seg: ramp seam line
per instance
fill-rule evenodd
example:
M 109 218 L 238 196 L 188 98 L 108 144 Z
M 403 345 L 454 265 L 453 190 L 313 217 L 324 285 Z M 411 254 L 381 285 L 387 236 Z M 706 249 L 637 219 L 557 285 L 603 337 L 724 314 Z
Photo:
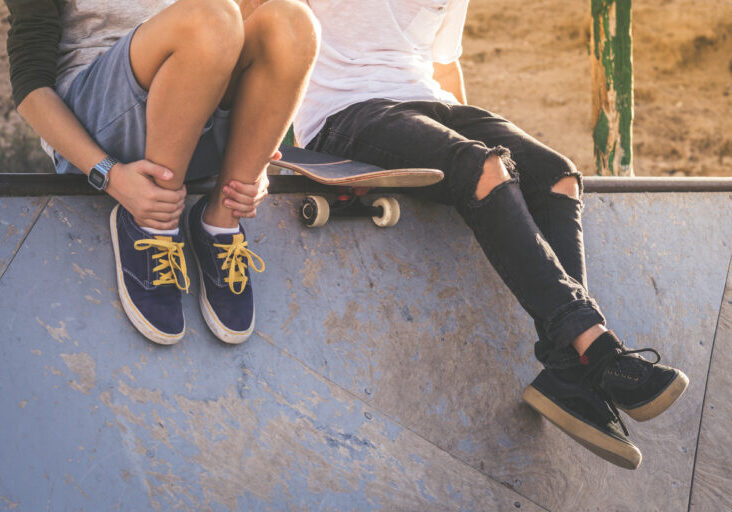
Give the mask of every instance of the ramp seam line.
M 511 487 L 506 486 L 504 483 L 498 480 L 491 475 L 484 473 L 437 445 L 433 442 L 419 434 L 379 408 L 364 401 L 361 397 L 325 376 L 318 372 L 285 348 L 279 346 L 267 335 L 263 335 L 258 331 L 254 331 L 256 335 L 277 350 L 283 355 L 293 360 L 328 383 L 339 389 L 359 402 L 376 411 L 383 416 L 424 441 L 460 464 L 494 482 L 500 486 L 517 495 L 538 507 L 538 508 L 547 512 L 551 512 L 551 510 L 537 503 L 533 500 Z
M 701 407 L 701 411 L 697 436 L 689 490 L 689 497 L 688 501 L 687 512 L 691 512 L 692 500 L 694 485 L 695 481 L 697 461 L 699 453 L 699 446 L 705 411 L 706 402 L 713 358 L 716 342 L 722 318 L 722 311 L 724 307 L 724 302 L 726 297 L 727 285 L 730 280 L 732 272 L 732 258 L 731 256 L 727 274 L 725 278 L 724 286 L 713 337 L 712 342 L 712 346 L 710 352 L 709 361 Z
M 6 266 L 0 273 L 0 282 L 4 275 L 12 264 L 16 256 L 21 249 L 27 238 L 35 226 L 39 219 L 41 214 L 46 210 L 51 199 L 51 196 L 47 196 L 44 203 L 41 206 L 19 242 L 16 245 L 15 249 Z

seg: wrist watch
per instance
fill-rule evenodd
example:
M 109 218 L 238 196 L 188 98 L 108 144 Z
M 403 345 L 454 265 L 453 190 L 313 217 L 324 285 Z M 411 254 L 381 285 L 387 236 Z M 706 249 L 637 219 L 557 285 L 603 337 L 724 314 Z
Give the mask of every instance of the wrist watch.
M 88 181 L 91 186 L 100 191 L 105 191 L 109 182 L 109 172 L 114 165 L 118 163 L 118 160 L 110 156 L 107 156 L 99 163 L 92 168 L 88 176 Z

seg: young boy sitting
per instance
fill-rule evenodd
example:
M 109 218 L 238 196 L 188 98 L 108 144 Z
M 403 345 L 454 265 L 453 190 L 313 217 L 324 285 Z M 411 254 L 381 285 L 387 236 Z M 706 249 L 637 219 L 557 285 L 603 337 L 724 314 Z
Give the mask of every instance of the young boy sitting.
M 111 212 L 110 223 L 121 303 L 131 322 L 145 336 L 156 343 L 173 344 L 186 332 L 180 294 L 190 286 L 179 225 L 186 194 L 184 180 L 220 173 L 214 192 L 197 202 L 187 215 L 187 242 L 191 244 L 200 275 L 200 303 L 203 316 L 214 334 L 226 343 L 241 343 L 253 332 L 254 306 L 249 272 L 264 270 L 264 264 L 249 248 L 239 217 L 254 217 L 267 188 L 266 166 L 283 136 L 300 101 L 318 46 L 318 27 L 309 8 L 296 0 L 272 0 L 254 10 L 230 0 L 133 0 L 122 2 L 106 0 L 5 0 L 11 12 L 8 44 L 13 92 L 18 111 L 42 137 L 59 173 L 84 172 L 93 187 L 106 192 L 120 203 Z
M 322 27 L 322 46 L 304 102 L 295 119 L 296 137 L 308 148 L 389 168 L 421 167 L 442 169 L 446 179 L 428 191 L 434 199 L 454 205 L 473 231 L 487 258 L 534 321 L 539 339 L 534 350 L 545 368 L 525 391 L 524 398 L 541 413 L 599 455 L 623 467 L 636 468 L 641 462 L 641 452 L 627 439 L 627 431 L 618 416 L 618 407 L 639 421 L 651 419 L 667 409 L 685 390 L 689 379 L 679 370 L 647 361 L 625 347 L 605 325 L 605 318 L 587 288 L 581 218 L 582 177 L 572 162 L 496 114 L 468 105 L 459 60 L 468 0 L 308 0 Z

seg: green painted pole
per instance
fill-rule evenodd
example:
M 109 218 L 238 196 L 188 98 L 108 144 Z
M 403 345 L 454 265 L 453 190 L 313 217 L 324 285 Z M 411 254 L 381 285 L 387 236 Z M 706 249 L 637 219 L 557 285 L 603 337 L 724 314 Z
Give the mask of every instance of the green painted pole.
M 282 142 L 282 144 L 289 146 L 294 146 L 295 144 L 294 130 L 292 125 L 291 125 L 288 130 Z
M 592 64 L 593 108 L 592 116 L 595 164 L 597 175 L 634 176 L 632 155 L 633 85 L 631 18 L 631 0 L 591 0 L 592 25 L 591 30 L 590 53 Z

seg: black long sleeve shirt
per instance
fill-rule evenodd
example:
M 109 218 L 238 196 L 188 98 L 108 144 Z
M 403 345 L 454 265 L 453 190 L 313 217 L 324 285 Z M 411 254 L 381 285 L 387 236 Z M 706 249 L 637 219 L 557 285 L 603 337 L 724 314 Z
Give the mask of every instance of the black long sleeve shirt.
M 43 87 L 54 87 L 56 80 L 58 49 L 61 35 L 61 0 L 4 0 L 10 11 L 10 21 L 11 27 L 8 34 L 7 49 L 10 65 L 10 75 L 13 97 L 16 106 L 20 104 L 27 95 L 34 90 Z

